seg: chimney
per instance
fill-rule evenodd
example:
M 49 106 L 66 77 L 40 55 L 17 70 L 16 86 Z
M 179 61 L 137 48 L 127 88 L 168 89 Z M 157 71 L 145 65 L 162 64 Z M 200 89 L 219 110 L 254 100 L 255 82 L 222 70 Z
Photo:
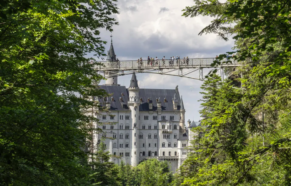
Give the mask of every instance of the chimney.
M 152 100 L 149 99 L 151 98 L 148 98 L 149 110 L 152 110 L 153 108 Z
M 156 99 L 157 101 L 157 108 L 158 114 L 161 114 L 162 108 L 161 107 L 161 103 L 160 99 Z

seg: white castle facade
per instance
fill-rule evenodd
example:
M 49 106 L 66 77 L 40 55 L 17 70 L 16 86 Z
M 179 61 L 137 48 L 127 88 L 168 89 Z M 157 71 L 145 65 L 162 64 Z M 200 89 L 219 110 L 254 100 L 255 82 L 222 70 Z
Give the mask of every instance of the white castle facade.
M 187 147 L 190 143 L 190 137 L 194 136 L 190 129 L 196 126 L 194 122 L 187 128 L 185 125 L 185 110 L 182 98 L 180 96 L 178 88 L 172 89 L 143 89 L 138 86 L 138 82 L 135 74 L 133 74 L 128 87 L 118 85 L 118 77 L 108 77 L 105 85 L 100 85 L 100 88 L 105 90 L 111 96 L 104 98 L 97 98 L 100 105 L 107 108 L 106 112 L 99 111 L 98 115 L 99 121 L 96 126 L 103 130 L 103 134 L 95 134 L 93 140 L 96 145 L 102 138 L 106 148 L 112 156 L 110 161 L 119 165 L 122 161 L 133 166 L 137 166 L 140 162 L 151 158 L 155 158 L 161 161 L 168 161 L 173 172 L 180 166 L 187 156 Z M 112 43 L 108 55 L 108 61 L 115 63 L 116 59 Z M 110 71 L 105 74 L 109 75 Z

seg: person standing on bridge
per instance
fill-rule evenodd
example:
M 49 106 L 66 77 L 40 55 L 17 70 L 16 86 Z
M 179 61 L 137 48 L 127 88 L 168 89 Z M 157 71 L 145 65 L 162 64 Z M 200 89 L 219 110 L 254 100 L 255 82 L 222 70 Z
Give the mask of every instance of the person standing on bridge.
M 140 59 L 140 63 L 142 66 L 143 61 L 142 60 L 142 56 Z
M 150 62 L 150 57 L 148 55 L 148 63 L 147 63 L 149 66 Z
M 185 56 L 183 59 L 183 63 L 184 65 L 186 61 L 185 60 Z
M 158 59 L 156 55 L 155 62 L 157 65 L 158 63 Z
M 163 65 L 165 65 L 165 55 L 162 59 Z
M 189 63 L 189 59 L 187 55 L 186 60 L 187 66 Z

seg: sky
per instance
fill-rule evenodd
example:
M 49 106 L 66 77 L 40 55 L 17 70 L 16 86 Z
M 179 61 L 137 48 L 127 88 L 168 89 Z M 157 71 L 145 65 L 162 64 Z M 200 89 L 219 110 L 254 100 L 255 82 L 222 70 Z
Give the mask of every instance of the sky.
M 185 7 L 194 5 L 194 0 L 189 0 L 119 0 L 117 4 L 119 9 L 119 14 L 114 17 L 120 24 L 113 27 L 112 37 L 115 52 L 119 60 L 136 60 L 141 57 L 145 58 L 157 56 L 160 60 L 164 55 L 167 58 L 178 55 L 182 58 L 187 55 L 190 58 L 201 58 L 212 57 L 232 50 L 233 44 L 233 40 L 225 41 L 214 34 L 210 34 L 199 36 L 198 33 L 206 26 L 211 23 L 212 17 L 201 17 L 187 18 L 182 16 Z M 172 76 L 151 74 L 139 74 L 138 72 L 137 77 L 140 88 L 173 89 L 178 85 L 180 94 L 183 98 L 186 111 L 186 121 L 191 120 L 197 121 L 200 120 L 199 110 L 202 110 L 199 101 L 202 97 L 200 93 L 201 89 L 202 81 Z M 110 46 L 110 32 L 101 29 L 101 38 L 109 43 L 106 44 L 106 54 Z M 131 75 L 118 77 L 118 83 L 122 86 L 129 86 Z M 100 84 L 104 84 L 103 80 Z

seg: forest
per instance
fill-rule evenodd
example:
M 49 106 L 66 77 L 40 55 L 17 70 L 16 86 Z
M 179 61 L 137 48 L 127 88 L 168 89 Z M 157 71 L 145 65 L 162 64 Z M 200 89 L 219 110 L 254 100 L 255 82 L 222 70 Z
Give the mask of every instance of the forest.
M 218 0 L 196 0 L 184 9 L 181 18 L 203 16 L 212 17 L 211 23 L 200 31 L 199 35 L 215 34 L 223 40 L 234 39 L 233 51 L 228 51 L 218 56 L 212 65 L 213 69 L 206 77 L 202 86 L 201 115 L 203 119 L 200 126 L 193 129 L 195 136 L 188 148 L 188 157 L 176 173 L 171 172 L 167 162 L 160 162 L 154 159 L 141 162 L 136 168 L 123 163 L 116 165 L 109 161 L 112 155 L 106 152 L 102 141 L 98 146 L 97 153 L 93 154 L 88 150 L 88 140 L 96 129 L 92 126 L 92 122 L 98 122 L 97 118 L 83 112 L 98 106 L 91 98 L 95 96 L 106 96 L 106 92 L 98 87 L 98 82 L 105 78 L 95 72 L 93 67 L 100 64 L 93 58 L 87 57 L 87 53 L 94 53 L 99 57 L 103 56 L 106 42 L 99 37 L 101 28 L 111 31 L 118 23 L 112 15 L 119 14 L 116 0 L 53 0 L 49 1 L 23 0 L 2 0 L 0 6 L 0 184 L 4 186 L 48 186 L 69 185 L 83 186 L 88 185 L 115 186 L 161 186 L 246 185 L 291 185 L 291 105 L 289 105 L 291 80 L 291 0 L 228 0 L 222 3 Z M 233 60 L 238 61 L 241 66 L 224 68 L 227 78 L 222 80 L 215 69 L 223 64 L 230 64 Z

